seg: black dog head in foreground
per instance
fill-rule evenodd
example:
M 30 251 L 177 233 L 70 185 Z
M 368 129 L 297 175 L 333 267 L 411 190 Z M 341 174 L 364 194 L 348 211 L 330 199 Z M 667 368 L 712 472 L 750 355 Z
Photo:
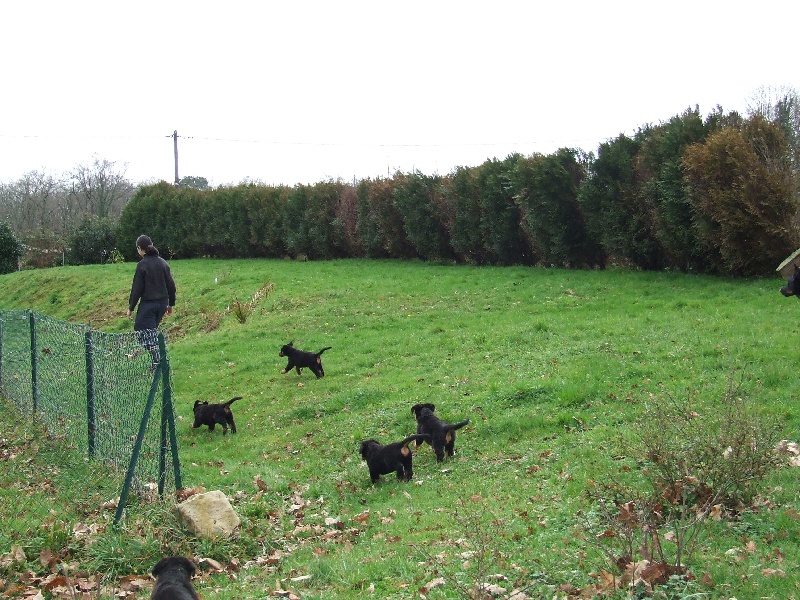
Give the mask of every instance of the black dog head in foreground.
M 230 407 L 232 403 L 243 397 L 235 397 L 225 403 L 220 403 L 210 404 L 206 401 L 203 402 L 196 400 L 193 408 L 194 416 L 194 422 L 191 428 L 197 428 L 207 424 L 209 431 L 213 431 L 216 424 L 221 424 L 224 436 L 227 432 L 229 425 L 232 433 L 236 433 L 236 427 L 232 411 Z
M 469 423 L 469 419 L 452 424 L 442 420 L 434 414 L 435 405 L 431 403 L 424 403 L 411 406 L 411 411 L 415 416 L 417 423 L 417 433 L 426 434 L 430 437 L 426 440 L 431 445 L 435 453 L 437 462 L 443 461 L 447 457 L 454 456 L 454 447 L 456 435 L 456 431 Z M 422 442 L 418 440 L 417 445 Z
M 179 556 L 174 556 L 161 559 L 153 568 L 151 573 L 157 579 L 151 595 L 151 600 L 200 600 L 190 581 L 196 570 L 194 563 L 185 557 Z
M 781 294 L 787 297 L 795 296 L 800 300 L 800 269 L 796 265 L 793 274 L 788 279 L 785 285 L 780 290 Z
M 319 379 L 325 375 L 321 361 L 321 354 L 332 347 L 325 347 L 316 353 L 299 350 L 293 347 L 293 342 L 290 342 L 282 346 L 279 352 L 279 356 L 288 358 L 287 366 L 280 372 L 284 375 L 294 368 L 299 376 L 302 368 L 309 368 Z

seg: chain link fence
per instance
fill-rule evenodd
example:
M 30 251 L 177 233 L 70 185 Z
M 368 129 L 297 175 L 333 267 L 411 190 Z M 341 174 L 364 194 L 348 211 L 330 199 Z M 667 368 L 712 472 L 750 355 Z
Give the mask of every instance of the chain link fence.
M 168 354 L 163 332 L 154 331 L 144 337 L 139 333 L 112 334 L 53 319 L 31 311 L 0 310 L 0 511 L 0 556 L 24 540 L 25 546 L 57 529 L 70 531 L 113 517 L 115 524 L 139 503 L 152 501 L 181 487 Z M 154 355 L 152 343 L 159 345 Z

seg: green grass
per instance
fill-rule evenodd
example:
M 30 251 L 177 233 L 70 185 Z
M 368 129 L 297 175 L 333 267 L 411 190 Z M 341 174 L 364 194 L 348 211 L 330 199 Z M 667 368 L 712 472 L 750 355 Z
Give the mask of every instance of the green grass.
M 622 475 L 622 465 L 637 465 L 635 458 L 620 459 L 621 440 L 631 435 L 644 403 L 668 391 L 682 397 L 689 388 L 708 400 L 723 397 L 732 372 L 760 409 L 779 419 L 786 439 L 798 440 L 800 424 L 794 387 L 800 305 L 779 295 L 780 280 L 735 280 L 665 273 L 453 266 L 408 262 L 347 260 L 326 262 L 189 260 L 170 263 L 179 289 L 175 314 L 167 318 L 184 485 L 224 490 L 244 521 L 238 538 L 209 544 L 184 534 L 167 511 L 141 516 L 121 533 L 103 533 L 93 544 L 75 545 L 71 558 L 101 573 L 145 572 L 164 553 L 179 552 L 243 565 L 237 576 L 205 575 L 196 584 L 205 600 L 268 596 L 277 582 L 305 598 L 409 598 L 438 576 L 448 582 L 427 592 L 428 598 L 454 598 L 482 574 L 503 574 L 505 587 L 527 587 L 530 597 L 551 597 L 562 583 L 585 587 L 605 564 L 580 533 L 581 516 L 589 509 L 583 495 L 589 482 Z M 785 468 L 762 483 L 759 506 L 728 522 L 710 524 L 709 536 L 688 565 L 698 579 L 706 572 L 714 586 L 695 585 L 707 598 L 796 598 L 800 531 L 797 469 Z M 0 308 L 26 308 L 109 331 L 128 331 L 133 324 L 124 317 L 133 264 L 28 271 L 0 277 Z M 442 417 L 454 422 L 469 417 L 472 423 L 458 433 L 456 458 L 442 466 L 426 445 L 414 458 L 415 482 L 403 485 L 386 476 L 374 487 L 356 449 L 361 438 L 395 441 L 415 431 L 410 405 L 433 401 Z M 236 395 L 245 396 L 233 406 L 239 431 L 235 436 L 189 428 L 194 400 L 222 401 Z M 310 372 L 283 374 L 279 346 L 291 340 L 301 349 L 333 348 L 322 355 L 327 377 L 317 381 Z M 243 325 L 225 311 L 234 299 L 247 300 L 268 280 L 276 286 Z M 787 577 L 764 576 L 765 568 L 782 568 Z M 725 553 L 754 542 L 743 555 Z M 267 484 L 263 491 L 253 482 L 257 475 Z M 488 564 L 482 573 L 476 554 Z

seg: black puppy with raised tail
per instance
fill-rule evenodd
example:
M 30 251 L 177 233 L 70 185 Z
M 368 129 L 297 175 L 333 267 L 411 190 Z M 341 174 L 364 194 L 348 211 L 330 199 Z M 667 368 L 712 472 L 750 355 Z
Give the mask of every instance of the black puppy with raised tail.
M 469 419 L 453 424 L 445 422 L 434 414 L 435 405 L 430 403 L 412 405 L 411 411 L 416 417 L 418 434 L 426 434 L 436 456 L 437 462 L 443 461 L 446 457 L 454 455 L 455 432 L 469 423 Z M 417 445 L 421 445 L 422 441 L 417 441 Z
M 299 376 L 302 368 L 308 368 L 315 374 L 318 379 L 324 377 L 324 372 L 321 360 L 321 353 L 333 347 L 325 347 L 316 353 L 299 350 L 293 347 L 293 341 L 280 348 L 279 356 L 288 358 L 288 362 L 286 368 L 280 371 L 282 374 L 286 374 L 294 368 Z
M 232 411 L 230 407 L 233 402 L 243 397 L 237 396 L 224 403 L 218 403 L 210 404 L 206 401 L 203 402 L 196 400 L 193 408 L 194 416 L 194 422 L 191 428 L 197 428 L 207 424 L 209 431 L 213 431 L 216 424 L 221 424 L 224 436 L 227 432 L 229 426 L 233 435 L 237 431 Z
M 190 580 L 196 571 L 194 563 L 190 560 L 181 556 L 174 556 L 161 559 L 153 568 L 151 573 L 157 579 L 151 595 L 151 600 L 199 600 L 199 597 L 193 587 Z
M 429 436 L 425 435 L 414 434 L 401 441 L 384 445 L 373 439 L 362 441 L 360 449 L 360 454 L 367 463 L 372 482 L 377 483 L 381 475 L 396 472 L 398 481 L 408 482 L 413 478 L 412 459 L 412 451 L 409 445 L 414 441 L 420 443 L 425 439 L 430 440 Z

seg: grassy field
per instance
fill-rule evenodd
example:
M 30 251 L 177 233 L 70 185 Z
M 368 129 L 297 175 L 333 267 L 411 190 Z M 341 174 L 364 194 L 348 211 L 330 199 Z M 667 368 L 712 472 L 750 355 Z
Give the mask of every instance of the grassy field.
M 91 544 L 72 548 L 71 556 L 87 570 L 113 576 L 146 571 L 163 554 L 179 553 L 216 560 L 224 569 L 195 580 L 204 600 L 268 597 L 280 591 L 304 598 L 466 598 L 478 583 L 523 590 L 529 599 L 589 595 L 613 567 L 597 548 L 597 514 L 586 494 L 595 484 L 647 473 L 647 460 L 631 453 L 648 409 L 686 398 L 700 418 L 713 415 L 733 382 L 751 410 L 778 423 L 782 439 L 800 440 L 800 417 L 794 383 L 800 304 L 777 293 L 781 280 L 734 280 L 666 273 L 454 266 L 407 262 L 346 260 L 326 262 L 189 260 L 170 263 L 179 289 L 175 314 L 167 318 L 184 485 L 225 491 L 244 522 L 236 540 L 201 541 L 183 533 L 168 512 L 120 532 L 102 531 Z M 747 506 L 702 526 L 703 537 L 686 563 L 695 581 L 670 581 L 655 590 L 669 598 L 797 598 L 800 549 L 800 497 L 798 469 L 784 466 L 760 481 Z M 0 276 L 0 308 L 27 308 L 108 331 L 129 331 L 133 323 L 124 317 L 133 264 L 28 271 Z M 414 481 L 402 484 L 389 475 L 373 486 L 357 450 L 361 439 L 395 442 L 416 431 L 410 406 L 431 401 L 446 421 L 472 420 L 457 436 L 456 457 L 438 465 L 428 445 L 414 454 Z M 196 399 L 218 402 L 243 395 L 233 407 L 239 432 L 235 435 L 191 429 L 191 407 Z M 326 376 L 318 381 L 310 372 L 281 374 L 280 345 L 293 340 L 297 348 L 315 351 L 331 345 L 323 357 Z M 275 287 L 241 323 L 230 308 L 247 302 L 266 282 Z

